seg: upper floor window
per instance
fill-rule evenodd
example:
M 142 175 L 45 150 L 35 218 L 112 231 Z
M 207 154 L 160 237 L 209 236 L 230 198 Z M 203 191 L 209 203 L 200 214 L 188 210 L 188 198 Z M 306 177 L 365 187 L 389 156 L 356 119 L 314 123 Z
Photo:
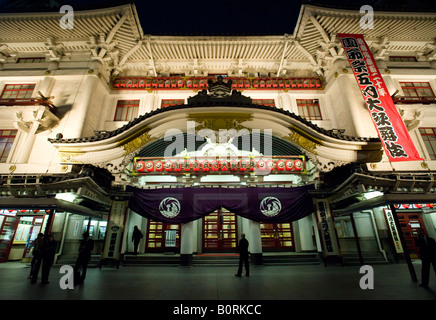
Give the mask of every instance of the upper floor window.
M 114 121 L 131 121 L 137 117 L 138 116 L 139 104 L 139 100 L 118 100 L 116 110 L 115 117 Z
M 0 130 L 0 163 L 4 163 L 6 162 L 11 149 L 15 138 L 17 133 L 17 130 Z
M 269 106 L 275 106 L 275 100 L 273 99 L 252 99 L 252 103 L 255 104 Z
M 419 98 L 428 97 L 434 97 L 434 94 L 428 82 L 400 82 L 401 87 L 404 93 L 404 96 L 412 98 L 415 97 L 419 100 Z
M 1 96 L 0 99 L 22 99 L 31 98 L 33 92 L 35 87 L 35 84 L 6 84 Z
M 186 102 L 185 101 L 184 99 L 163 99 L 161 102 L 161 107 L 166 107 L 178 105 L 182 105 Z
M 45 58 L 43 57 L 33 57 L 29 58 L 19 58 L 17 61 L 17 63 L 41 63 L 45 62 Z
M 298 111 L 299 115 L 303 117 L 308 120 L 322 120 L 321 112 L 320 109 L 318 99 L 297 99 L 297 103 Z
M 396 62 L 417 62 L 417 61 L 416 57 L 412 56 L 389 56 L 389 61 Z
M 427 150 L 432 160 L 436 160 L 436 128 L 426 128 L 422 127 L 424 128 L 419 128 L 419 131 L 421 135 Z

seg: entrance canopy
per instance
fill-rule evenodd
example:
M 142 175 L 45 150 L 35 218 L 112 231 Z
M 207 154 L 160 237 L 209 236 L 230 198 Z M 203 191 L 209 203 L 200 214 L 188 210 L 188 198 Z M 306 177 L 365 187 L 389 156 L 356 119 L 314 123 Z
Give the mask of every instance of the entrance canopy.
M 238 215 L 258 222 L 281 223 L 295 221 L 313 213 L 313 204 L 310 191 L 314 189 L 313 184 L 300 187 L 240 187 L 236 188 L 216 187 L 195 187 L 173 188 L 143 189 L 127 186 L 126 192 L 132 193 L 129 203 L 129 208 L 142 216 L 157 221 L 169 223 L 184 223 L 196 220 L 205 216 L 222 207 Z

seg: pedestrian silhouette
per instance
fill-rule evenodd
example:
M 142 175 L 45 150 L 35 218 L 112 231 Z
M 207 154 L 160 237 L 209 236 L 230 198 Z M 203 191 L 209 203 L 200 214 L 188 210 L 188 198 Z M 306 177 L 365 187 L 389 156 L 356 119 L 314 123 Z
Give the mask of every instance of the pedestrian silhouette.
M 134 244 L 134 254 L 137 255 L 138 251 L 138 247 L 141 239 L 143 238 L 143 234 L 141 232 L 136 225 L 135 227 L 134 225 L 134 230 L 132 236 L 132 240 Z
M 57 247 L 57 243 L 54 239 L 53 235 L 50 234 L 44 241 L 42 257 L 42 271 L 41 280 L 43 284 L 47 284 L 49 283 L 48 279 L 50 271 L 51 266 L 53 265 Z
M 84 282 L 86 276 L 88 264 L 91 258 L 91 252 L 94 247 L 94 242 L 90 237 L 89 232 L 83 233 L 83 238 L 80 244 L 79 249 L 79 253 L 74 269 L 74 280 L 75 284 L 79 284 Z
M 43 233 L 39 233 L 37 237 L 34 241 L 32 254 L 33 256 L 31 263 L 30 274 L 28 278 L 31 279 L 33 278 L 33 274 L 37 267 L 37 272 L 38 274 L 40 264 L 41 264 L 42 255 L 43 237 Z
M 245 265 L 245 274 L 248 278 L 249 274 L 249 262 L 248 257 L 249 259 L 249 254 L 248 250 L 249 244 L 248 240 L 245 238 L 245 234 L 243 233 L 242 232 L 238 247 L 239 255 L 239 266 L 237 274 L 234 275 L 240 278 L 242 274 L 243 264 Z
M 434 239 L 425 235 L 424 229 L 418 229 L 418 236 L 415 240 L 416 244 L 419 248 L 419 256 L 422 262 L 421 273 L 421 282 L 420 286 L 426 288 L 427 288 L 429 283 L 430 265 L 432 264 L 434 270 L 436 275 L 436 243 Z

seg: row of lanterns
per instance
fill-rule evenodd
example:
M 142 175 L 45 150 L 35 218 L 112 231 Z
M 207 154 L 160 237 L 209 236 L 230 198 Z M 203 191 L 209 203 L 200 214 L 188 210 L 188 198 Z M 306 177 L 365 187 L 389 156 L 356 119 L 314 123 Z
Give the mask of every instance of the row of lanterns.
M 161 160 L 140 160 L 136 161 L 135 169 L 137 173 L 166 172 L 173 172 L 177 173 L 182 172 L 234 172 L 259 171 L 270 171 L 275 170 L 284 172 L 288 171 L 300 172 L 304 166 L 303 160 L 299 159 L 275 160 L 262 160 L 248 159 L 246 160 L 183 160 L 185 161 Z
M 429 208 L 431 209 L 435 207 L 436 205 L 435 203 L 429 203 L 425 204 L 396 204 L 393 206 L 397 209 L 418 209 Z

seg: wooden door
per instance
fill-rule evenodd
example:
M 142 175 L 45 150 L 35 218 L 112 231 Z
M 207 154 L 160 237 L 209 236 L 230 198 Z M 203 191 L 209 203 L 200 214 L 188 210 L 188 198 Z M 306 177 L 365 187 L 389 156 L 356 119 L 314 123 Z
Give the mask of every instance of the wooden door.
M 222 208 L 214 212 L 203 218 L 203 252 L 237 252 L 237 226 L 236 215 L 230 212 L 226 209 Z
M 271 224 L 267 223 L 260 223 L 261 230 L 262 248 L 266 251 L 293 251 L 294 247 L 292 223 Z

